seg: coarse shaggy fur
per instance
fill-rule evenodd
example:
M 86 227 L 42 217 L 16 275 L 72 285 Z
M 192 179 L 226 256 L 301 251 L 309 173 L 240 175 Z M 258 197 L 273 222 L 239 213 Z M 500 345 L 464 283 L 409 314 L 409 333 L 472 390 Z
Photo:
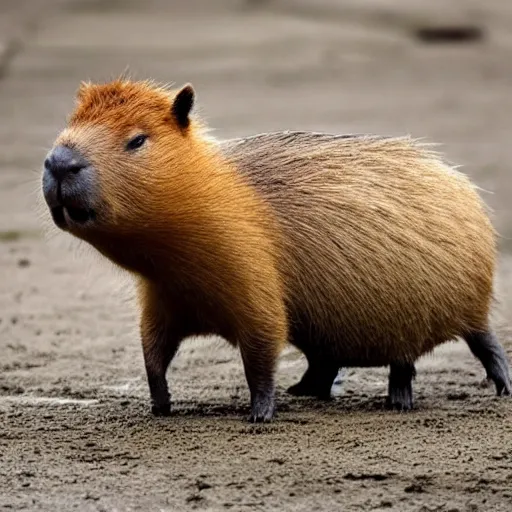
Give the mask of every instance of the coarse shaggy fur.
M 439 344 L 471 331 L 487 329 L 496 257 L 495 235 L 484 205 L 475 188 L 465 175 L 446 164 L 429 147 L 407 137 L 343 136 L 298 132 L 261 135 L 223 143 L 220 147 L 270 206 L 279 223 L 285 246 L 279 269 L 287 286 L 289 318 L 314 331 L 318 341 L 327 345 L 321 349 L 330 353 L 346 366 L 380 366 L 395 361 L 412 362 Z

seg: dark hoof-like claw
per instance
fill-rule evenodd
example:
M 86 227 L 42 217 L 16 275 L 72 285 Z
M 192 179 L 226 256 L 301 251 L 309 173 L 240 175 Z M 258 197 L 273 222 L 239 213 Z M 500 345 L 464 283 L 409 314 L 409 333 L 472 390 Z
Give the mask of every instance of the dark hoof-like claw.
M 249 423 L 269 423 L 273 421 L 274 414 L 269 414 L 256 416 L 251 413 L 251 414 L 248 419 Z
M 303 383 L 305 382 L 301 381 L 300 382 L 292 386 L 287 389 L 287 393 L 293 396 L 302 397 L 314 397 L 323 400 L 327 401 L 332 399 L 331 392 L 331 386 L 327 389 L 320 389 L 313 384 Z
M 159 417 L 163 417 L 170 416 L 171 412 L 171 407 L 170 403 L 168 404 L 161 404 L 159 405 L 153 404 L 151 408 L 151 413 L 155 416 Z
M 501 381 L 495 381 L 497 396 L 509 396 L 512 394 L 512 390 L 510 382 L 511 381 L 505 380 Z
M 398 411 L 405 412 L 409 411 L 413 409 L 413 400 L 411 394 L 405 392 L 400 392 L 398 393 L 393 393 L 393 396 L 388 396 L 386 400 L 386 407 L 390 410 L 394 410 Z
M 332 399 L 331 391 L 335 380 L 338 375 L 338 365 L 324 360 L 322 363 L 314 362 L 310 362 L 310 365 L 300 381 L 287 389 L 287 393 L 294 396 L 309 397 L 313 397 L 321 400 L 328 401 Z
M 251 413 L 249 417 L 249 423 L 266 423 L 271 422 L 274 416 L 275 409 L 275 405 L 273 395 L 267 394 L 263 394 L 257 397 L 256 397 L 252 404 Z
M 488 379 L 494 382 L 497 396 L 510 395 L 512 394 L 512 389 L 507 361 L 503 358 L 495 358 L 489 365 L 488 375 Z
M 274 416 L 273 412 L 272 414 L 254 415 L 252 412 L 248 419 L 249 423 L 269 423 L 273 421 Z
M 286 392 L 291 395 L 296 396 L 315 396 L 311 387 L 304 384 L 302 380 L 296 384 L 289 387 Z
M 487 376 L 487 384 L 494 382 L 496 389 L 496 394 L 499 396 L 512 394 L 512 388 L 510 376 L 509 362 L 505 351 L 503 347 L 499 342 L 494 332 L 490 330 L 485 332 L 473 332 L 466 335 L 465 339 L 472 352 L 481 362 L 486 370 Z M 483 382 L 480 386 L 484 387 Z

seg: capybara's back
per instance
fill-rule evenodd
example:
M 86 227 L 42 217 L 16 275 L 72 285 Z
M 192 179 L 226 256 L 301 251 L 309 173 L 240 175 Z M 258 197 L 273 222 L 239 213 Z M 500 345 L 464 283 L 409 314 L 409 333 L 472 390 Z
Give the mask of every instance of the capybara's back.
M 410 138 L 391 138 L 368 136 L 337 136 L 300 132 L 263 135 L 223 142 L 223 150 L 273 208 L 284 232 L 285 254 L 280 266 L 288 286 L 288 302 L 293 340 L 307 355 L 311 365 L 323 366 L 318 373 L 328 374 L 329 385 L 338 366 L 412 365 L 416 359 L 441 343 L 477 332 L 487 332 L 496 257 L 495 234 L 481 198 L 467 177 L 443 162 L 435 152 Z

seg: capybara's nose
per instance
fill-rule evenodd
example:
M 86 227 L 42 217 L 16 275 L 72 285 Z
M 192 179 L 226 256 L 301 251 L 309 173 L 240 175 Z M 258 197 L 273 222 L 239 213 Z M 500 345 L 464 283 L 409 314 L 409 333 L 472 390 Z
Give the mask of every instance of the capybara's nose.
M 46 170 L 53 175 L 54 178 L 60 181 L 70 174 L 78 174 L 83 169 L 88 166 L 87 160 L 76 150 L 63 145 L 57 145 L 50 153 L 45 160 L 44 165 Z

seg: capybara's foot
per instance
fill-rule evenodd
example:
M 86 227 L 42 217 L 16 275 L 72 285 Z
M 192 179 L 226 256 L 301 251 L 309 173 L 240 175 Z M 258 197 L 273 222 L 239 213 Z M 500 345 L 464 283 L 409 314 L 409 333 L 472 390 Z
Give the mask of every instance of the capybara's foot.
M 389 409 L 404 411 L 408 411 L 412 409 L 414 404 L 413 399 L 412 381 L 416 374 L 414 365 L 405 363 L 394 363 L 390 365 L 388 392 L 386 404 Z
M 305 382 L 304 378 L 296 384 L 291 386 L 287 389 L 287 393 L 296 396 L 316 396 L 316 391 L 313 385 L 309 382 Z
M 331 385 L 322 388 L 313 382 L 304 379 L 305 375 L 302 380 L 296 384 L 291 386 L 287 389 L 287 393 L 294 396 L 309 397 L 315 397 L 321 400 L 331 400 Z
M 274 392 L 272 391 L 258 393 L 252 398 L 251 413 L 249 417 L 249 422 L 254 423 L 270 422 L 273 418 L 275 410 L 275 405 Z
M 151 408 L 151 411 L 154 416 L 169 416 L 171 413 L 171 406 L 170 402 L 165 404 L 153 404 Z
M 512 395 L 512 388 L 510 378 L 508 371 L 508 366 L 505 360 L 496 360 L 489 371 L 489 378 L 494 382 L 496 389 L 497 396 L 508 395 Z
M 296 396 L 316 397 L 321 400 L 331 400 L 331 389 L 334 381 L 338 373 L 338 366 L 327 362 L 322 363 L 317 363 L 310 361 L 308 368 L 299 382 L 287 389 L 287 393 Z
M 509 365 L 506 354 L 493 331 L 488 331 L 484 332 L 472 332 L 464 337 L 471 351 L 481 362 L 486 370 L 488 379 L 494 382 L 498 396 L 512 394 Z
M 412 409 L 413 405 L 412 386 L 407 386 L 402 388 L 395 387 L 397 388 L 390 389 L 388 396 L 386 400 L 386 407 L 391 410 L 408 411 Z

